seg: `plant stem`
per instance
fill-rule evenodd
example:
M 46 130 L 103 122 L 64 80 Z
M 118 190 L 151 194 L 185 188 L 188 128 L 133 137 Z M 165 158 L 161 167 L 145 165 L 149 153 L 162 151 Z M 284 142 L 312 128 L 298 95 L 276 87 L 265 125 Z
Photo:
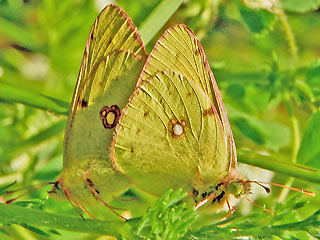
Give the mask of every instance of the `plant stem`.
M 266 169 L 275 172 L 287 175 L 288 176 L 304 180 L 308 182 L 312 182 L 315 183 L 320 184 L 320 171 L 316 169 L 298 164 L 294 164 L 286 161 L 281 161 L 277 160 L 273 157 L 263 155 L 255 153 L 252 151 L 240 149 L 237 152 L 239 162 L 245 163 L 254 166 Z
M 145 45 L 147 45 L 150 41 L 158 32 L 165 24 L 168 20 L 175 12 L 178 8 L 183 2 L 183 0 L 162 0 L 158 5 L 149 15 L 138 28 L 142 40 Z
M 295 115 L 293 106 L 291 101 L 291 97 L 289 92 L 285 90 L 283 97 L 284 102 L 286 106 L 288 113 L 293 137 L 292 144 L 291 163 L 296 163 L 297 156 L 300 144 L 300 139 L 299 126 L 298 121 Z M 295 38 L 291 28 L 288 22 L 287 17 L 285 13 L 281 7 L 279 7 L 278 15 L 279 15 L 281 23 L 282 23 L 285 30 L 289 45 L 291 54 L 292 54 L 294 60 L 293 69 L 295 70 L 297 66 L 299 60 L 298 55 L 298 48 L 296 44 Z M 288 194 L 289 189 L 283 188 L 278 198 L 278 202 L 282 202 Z M 285 184 L 285 185 L 289 186 L 293 183 L 293 179 L 289 178 Z M 295 80 L 293 77 L 292 79 L 294 82 Z
M 292 163 L 296 163 L 297 159 L 298 152 L 300 145 L 300 139 L 299 126 L 298 121 L 294 113 L 294 109 L 292 105 L 290 95 L 288 91 L 285 91 L 284 94 L 284 99 L 283 97 L 288 112 L 292 134 L 292 150 L 290 162 Z M 278 202 L 283 202 L 289 192 L 289 189 L 285 188 L 283 188 L 278 198 Z M 284 185 L 288 186 L 292 185 L 293 181 L 294 180 L 290 177 Z
M 294 65 L 296 65 L 296 62 L 297 64 L 299 59 L 298 56 L 298 48 L 296 44 L 294 35 L 291 28 L 289 24 L 286 16 L 285 13 L 282 8 L 279 8 L 279 12 L 278 13 L 280 20 L 284 27 L 289 44 L 290 50 L 291 53 L 294 59 L 295 63 Z

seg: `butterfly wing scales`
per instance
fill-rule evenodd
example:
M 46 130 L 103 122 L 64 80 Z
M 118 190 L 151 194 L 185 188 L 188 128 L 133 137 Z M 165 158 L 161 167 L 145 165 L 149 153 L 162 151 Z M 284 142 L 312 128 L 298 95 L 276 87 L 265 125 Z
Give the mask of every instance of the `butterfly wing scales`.
M 226 146 L 224 141 L 215 141 L 215 138 L 223 138 L 223 129 L 221 123 L 214 115 L 206 112 L 212 107 L 212 103 L 205 93 L 192 81 L 180 74 L 168 71 L 164 71 L 156 74 L 146 81 L 136 90 L 124 111 L 116 130 L 113 146 L 112 156 L 116 166 L 133 179 L 136 184 L 144 190 L 159 195 L 171 188 L 176 189 L 181 188 L 187 191 L 192 191 L 191 187 L 201 183 L 203 184 L 217 182 L 223 173 L 227 172 L 229 166 L 224 162 L 218 160 L 226 157 Z M 173 133 L 173 126 L 176 121 L 185 121 L 184 135 L 176 137 Z M 214 146 L 207 143 L 214 142 Z
M 182 74 L 197 84 L 207 95 L 214 105 L 214 109 L 218 117 L 222 124 L 227 137 L 230 166 L 230 169 L 236 169 L 236 151 L 233 137 L 231 129 L 221 96 L 212 72 L 207 60 L 201 44 L 192 31 L 184 25 L 177 25 L 168 29 L 157 42 L 146 63 L 140 76 L 138 84 L 139 84 L 158 72 L 168 69 Z
M 131 20 L 119 7 L 112 5 L 108 5 L 100 14 L 95 21 L 89 35 L 82 62 L 68 117 L 65 134 L 64 147 L 64 163 L 63 182 L 64 188 L 68 188 L 74 198 L 81 202 L 85 194 L 84 187 L 86 184 L 86 178 L 90 178 L 94 182 L 102 197 L 106 199 L 112 194 L 120 190 L 125 186 L 129 184 L 128 180 L 114 170 L 110 158 L 110 151 L 109 147 L 112 139 L 113 129 L 106 129 L 103 125 L 99 113 L 102 107 L 107 106 L 116 105 L 121 109 L 124 107 L 135 87 L 136 81 L 147 57 L 141 40 Z

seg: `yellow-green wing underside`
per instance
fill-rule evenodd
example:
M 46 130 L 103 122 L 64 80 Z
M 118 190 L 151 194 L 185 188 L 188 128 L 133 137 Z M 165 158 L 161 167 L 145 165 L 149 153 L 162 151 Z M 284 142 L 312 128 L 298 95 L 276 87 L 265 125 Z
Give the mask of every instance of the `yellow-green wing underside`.
M 232 133 L 225 108 L 217 85 L 201 44 L 192 31 L 186 25 L 177 25 L 168 29 L 157 42 L 150 55 L 146 63 L 140 76 L 138 84 L 139 84 L 157 73 L 167 69 L 181 74 L 193 81 L 204 91 L 214 105 L 214 110 L 222 123 L 225 132 L 228 150 L 228 159 L 230 165 L 229 169 L 236 170 L 236 151 Z M 210 141 L 208 144 L 212 144 Z
M 86 178 L 90 178 L 95 185 L 96 189 L 100 192 L 102 197 L 116 192 L 129 182 L 120 176 L 112 167 L 112 163 L 110 159 L 110 145 L 113 133 L 113 129 L 105 128 L 100 117 L 100 110 L 105 106 L 117 105 L 121 109 L 124 107 L 135 87 L 136 82 L 147 57 L 141 40 L 132 21 L 119 7 L 112 5 L 108 5 L 100 14 L 95 21 L 90 32 L 86 46 L 73 98 L 70 109 L 65 132 L 64 151 L 64 161 L 63 186 L 69 190 L 75 199 L 83 198 L 86 182 Z
M 214 114 L 212 110 L 213 105 L 209 97 L 199 86 L 182 74 L 169 71 L 163 71 L 156 74 L 141 84 L 132 96 L 130 101 L 124 110 L 117 127 L 112 149 L 114 163 L 120 170 L 132 178 L 137 186 L 148 192 L 159 195 L 171 188 L 176 189 L 181 188 L 186 191 L 192 191 L 192 187 L 207 188 L 227 174 L 229 166 L 223 159 L 227 160 L 227 152 L 223 129 L 219 119 Z M 175 124 L 183 126 L 183 133 L 177 135 L 174 129 Z

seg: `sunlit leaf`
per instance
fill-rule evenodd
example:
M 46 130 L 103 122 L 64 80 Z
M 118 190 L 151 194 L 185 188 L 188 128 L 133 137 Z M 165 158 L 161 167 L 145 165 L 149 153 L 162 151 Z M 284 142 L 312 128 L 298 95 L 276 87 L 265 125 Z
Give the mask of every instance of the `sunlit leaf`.
M 320 168 L 320 146 L 319 142 L 320 136 L 320 111 L 316 111 L 311 118 L 308 123 L 302 139 L 301 145 L 298 154 L 298 162 L 303 163 L 313 167 Z

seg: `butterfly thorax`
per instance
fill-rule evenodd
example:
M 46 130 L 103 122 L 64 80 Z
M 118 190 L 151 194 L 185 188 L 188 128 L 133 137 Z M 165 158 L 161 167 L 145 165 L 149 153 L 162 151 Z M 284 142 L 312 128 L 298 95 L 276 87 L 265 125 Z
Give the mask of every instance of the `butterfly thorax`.
M 194 188 L 192 194 L 195 201 L 197 205 L 205 201 L 205 206 L 210 209 L 214 211 L 221 208 L 225 203 L 232 196 L 237 199 L 241 198 L 242 196 L 247 194 L 251 192 L 251 187 L 249 181 L 245 180 L 238 176 L 233 176 L 229 175 L 223 179 L 216 184 L 212 185 L 207 188 L 202 190 Z

